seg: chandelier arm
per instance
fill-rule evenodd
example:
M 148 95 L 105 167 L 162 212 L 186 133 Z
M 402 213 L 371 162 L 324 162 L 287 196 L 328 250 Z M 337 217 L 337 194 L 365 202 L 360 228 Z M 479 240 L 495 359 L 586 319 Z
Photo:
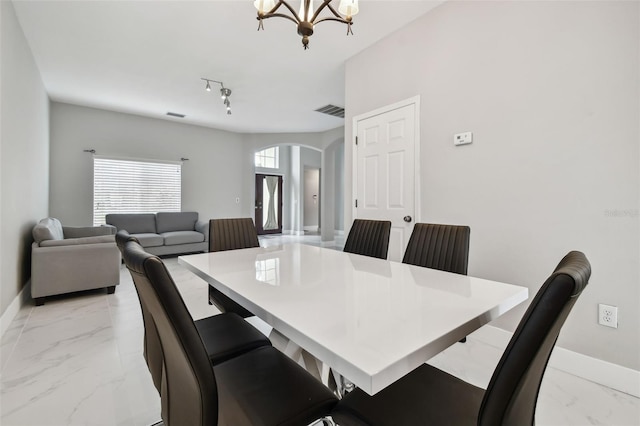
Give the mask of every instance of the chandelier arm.
M 348 21 L 340 17 L 335 18 L 333 17 L 325 17 L 313 23 L 315 25 L 321 22 L 328 21 L 334 21 L 350 25 L 353 23 L 350 21 Z
M 273 13 L 269 14 L 266 14 L 261 17 L 256 18 L 259 20 L 266 19 L 274 17 L 279 17 L 288 19 L 295 23 L 296 25 L 300 23 L 298 19 L 282 13 Z
M 279 0 L 274 6 L 272 9 L 267 12 L 264 13 L 267 14 L 275 13 L 275 12 L 284 2 L 283 0 Z
M 283 5 L 289 10 L 293 17 L 288 16 L 283 14 L 269 13 L 268 16 L 266 14 L 265 17 L 277 16 L 284 17 L 293 21 L 297 24 L 301 22 L 296 11 L 289 5 L 286 1 L 280 0 L 276 6 L 272 11 L 274 12 L 281 6 L 279 5 Z
M 332 12 L 334 16 L 341 18 L 342 17 L 334 8 L 331 4 L 328 4 L 327 6 L 331 12 Z
M 324 8 L 328 6 L 329 8 L 336 17 L 340 17 L 339 16 L 330 4 L 332 0 L 324 0 L 323 2 L 317 9 L 309 21 L 310 23 L 314 23 L 316 19 L 320 13 Z

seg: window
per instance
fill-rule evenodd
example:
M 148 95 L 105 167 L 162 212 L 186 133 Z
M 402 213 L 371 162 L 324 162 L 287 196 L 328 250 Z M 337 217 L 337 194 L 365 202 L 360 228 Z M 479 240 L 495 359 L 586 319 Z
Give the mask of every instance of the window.
M 255 167 L 264 168 L 270 168 L 279 169 L 279 147 L 271 147 L 255 153 Z
M 181 211 L 181 162 L 159 162 L 140 160 L 127 160 L 94 156 L 94 217 L 93 221 L 95 226 L 105 224 L 105 215 L 111 213 L 153 213 L 161 211 Z

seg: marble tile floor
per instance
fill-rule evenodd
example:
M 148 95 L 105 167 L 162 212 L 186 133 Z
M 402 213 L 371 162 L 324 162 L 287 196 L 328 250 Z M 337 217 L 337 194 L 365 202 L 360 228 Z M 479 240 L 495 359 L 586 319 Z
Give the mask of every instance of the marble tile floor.
M 102 290 L 49 299 L 43 307 L 24 306 L 0 341 L 0 426 L 26 425 L 38 426 L 53 425 L 152 425 L 160 419 L 160 400 L 152 383 L 142 355 L 143 327 L 137 295 L 128 271 L 122 266 L 120 285 L 114 294 L 108 295 Z M 548 368 L 539 398 L 536 423 L 540 425 L 640 425 L 640 399 L 633 397 L 554 369 Z M 458 343 L 430 361 L 434 365 L 484 388 L 504 348 L 491 347 L 471 335 L 465 344 Z M 178 286 L 192 315 L 196 319 L 218 313 L 206 302 L 206 283 L 178 265 L 177 258 L 167 258 L 165 262 Z M 323 246 L 319 236 L 270 236 L 260 240 L 264 246 L 296 241 Z M 266 333 L 269 327 L 257 320 L 251 322 Z M 340 250 L 344 240 L 328 245 Z

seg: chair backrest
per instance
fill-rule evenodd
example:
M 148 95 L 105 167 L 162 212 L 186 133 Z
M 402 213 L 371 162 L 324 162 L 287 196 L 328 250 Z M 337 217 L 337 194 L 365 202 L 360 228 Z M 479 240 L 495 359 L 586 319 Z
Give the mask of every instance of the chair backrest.
M 413 230 L 403 257 L 403 263 L 466 275 L 468 266 L 470 231 L 468 226 L 443 225 L 439 224 L 416 223 Z
M 537 400 L 541 382 L 550 356 L 562 326 L 576 301 L 587 284 L 591 274 L 591 266 L 582 252 L 572 251 L 565 256 L 537 293 L 524 315 L 495 370 L 484 396 L 478 417 L 478 425 L 533 425 Z
M 143 355 L 152 377 L 153 382 L 159 394 L 161 393 L 162 373 L 162 366 L 163 362 L 159 336 L 153 319 L 145 303 L 138 292 L 138 298 L 140 303 L 143 321 L 144 330 L 143 351 Z M 117 232 L 115 237 L 116 243 L 124 259 L 124 248 L 126 244 L 131 241 L 139 243 L 138 239 L 130 234 L 125 230 L 121 230 Z
M 121 252 L 122 254 L 126 243 L 130 241 L 134 241 L 139 243 L 139 241 L 135 236 L 131 235 L 128 231 L 124 230 L 118 230 L 115 235 L 115 238 L 116 244 Z
M 181 296 L 163 262 L 156 256 L 146 253 L 138 243 L 131 241 L 124 245 L 124 258 L 141 300 L 146 306 L 157 328 L 163 359 L 161 394 L 162 418 L 166 426 L 177 425 L 216 425 L 218 417 L 217 392 L 213 369 L 201 338 Z
M 209 251 L 212 252 L 248 248 L 255 247 L 259 247 L 258 236 L 252 218 L 228 218 L 226 219 L 211 219 L 209 229 Z
M 344 252 L 385 259 L 387 258 L 390 233 L 391 225 L 390 221 L 355 219 L 349 232 L 344 248 Z

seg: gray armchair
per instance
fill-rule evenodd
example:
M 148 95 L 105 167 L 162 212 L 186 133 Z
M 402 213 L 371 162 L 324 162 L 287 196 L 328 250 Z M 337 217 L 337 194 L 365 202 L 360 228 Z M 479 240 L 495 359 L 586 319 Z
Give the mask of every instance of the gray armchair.
M 120 253 L 115 242 L 114 229 L 110 227 L 63 227 L 58 219 L 47 218 L 40 221 L 33 229 L 33 235 L 31 271 L 31 294 L 37 305 L 43 305 L 47 296 L 100 288 L 106 288 L 108 293 L 113 293 L 119 283 L 120 269 Z

